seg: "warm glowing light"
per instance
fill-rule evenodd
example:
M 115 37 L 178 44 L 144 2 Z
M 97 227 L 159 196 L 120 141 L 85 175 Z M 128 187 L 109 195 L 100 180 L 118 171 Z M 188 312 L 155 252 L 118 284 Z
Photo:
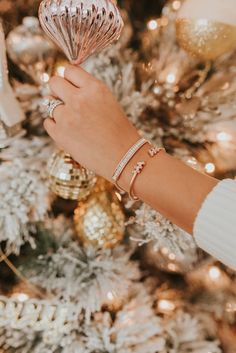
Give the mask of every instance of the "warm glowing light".
M 156 20 L 150 20 L 147 24 L 148 29 L 151 30 L 156 30 L 158 27 L 158 21 Z
M 167 255 L 169 252 L 168 248 L 165 247 L 161 249 L 161 252 L 165 255 Z
M 209 174 L 211 174 L 215 172 L 215 168 L 216 169 L 214 164 L 212 163 L 207 163 L 205 166 L 205 171 Z
M 107 298 L 111 301 L 114 300 L 114 296 L 112 292 L 110 290 L 107 294 Z
M 175 83 L 176 79 L 176 78 L 175 74 L 171 73 L 169 73 L 166 78 L 166 82 L 170 84 L 171 84 Z
M 158 86 L 154 86 L 153 90 L 154 94 L 159 95 L 160 95 L 164 92 L 163 91 L 162 87 Z
M 227 303 L 226 306 L 226 311 L 229 312 L 236 312 L 236 303 Z
M 169 259 L 173 261 L 173 260 L 177 259 L 176 258 L 175 254 L 171 253 L 170 255 L 169 253 Z
M 230 141 L 232 137 L 231 136 L 231 135 L 227 133 L 222 131 L 223 132 L 219 132 L 216 136 L 217 140 L 221 142 L 226 142 Z
M 162 17 L 160 21 L 162 26 L 164 27 L 168 25 L 169 21 L 170 20 L 166 17 Z
M 18 301 L 23 302 L 27 301 L 29 298 L 29 296 L 27 294 L 23 293 L 16 293 L 12 295 L 12 297 L 17 299 Z
M 41 76 L 41 80 L 46 83 L 48 82 L 50 77 L 49 76 L 47 73 L 43 73 Z
M 221 275 L 221 272 L 219 268 L 215 266 L 212 266 L 209 270 L 208 272 L 209 276 L 213 281 L 214 279 L 214 281 L 219 279 Z
M 175 1 L 172 3 L 172 7 L 175 11 L 179 10 L 181 6 L 181 2 L 176 0 L 177 1 Z
M 56 69 L 56 74 L 59 76 L 64 77 L 65 67 L 66 66 L 59 65 Z
M 170 312 L 174 310 L 175 310 L 175 305 L 172 301 L 164 299 L 160 299 L 158 302 L 158 310 L 162 312 Z
M 170 271 L 175 272 L 177 269 L 176 265 L 172 263 L 169 263 L 168 266 L 167 266 Z

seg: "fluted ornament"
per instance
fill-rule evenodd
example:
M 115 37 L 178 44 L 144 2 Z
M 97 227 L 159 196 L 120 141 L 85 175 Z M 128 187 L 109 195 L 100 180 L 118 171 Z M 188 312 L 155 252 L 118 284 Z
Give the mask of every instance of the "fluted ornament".
M 121 33 L 123 26 L 123 20 L 117 7 L 113 1 L 109 0 L 42 0 L 39 11 L 39 19 L 44 30 L 48 35 L 63 51 L 71 62 L 76 65 L 81 63 L 92 54 L 103 49 L 114 41 L 118 39 Z

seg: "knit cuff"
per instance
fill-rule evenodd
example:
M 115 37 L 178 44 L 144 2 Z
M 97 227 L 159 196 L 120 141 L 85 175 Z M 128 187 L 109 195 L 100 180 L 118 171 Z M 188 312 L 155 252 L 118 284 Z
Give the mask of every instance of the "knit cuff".
M 194 236 L 199 247 L 201 248 L 228 266 L 236 270 L 236 181 L 227 179 L 220 182 L 206 198 L 199 212 L 194 225 Z

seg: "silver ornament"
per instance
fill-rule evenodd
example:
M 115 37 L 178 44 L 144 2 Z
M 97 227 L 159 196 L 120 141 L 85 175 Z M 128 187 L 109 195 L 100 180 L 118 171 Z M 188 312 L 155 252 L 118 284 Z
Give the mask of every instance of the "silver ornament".
M 119 38 L 123 27 L 123 21 L 116 5 L 111 0 L 42 0 L 39 11 L 39 17 L 42 27 L 51 39 L 61 48 L 68 58 L 74 64 L 80 64 L 89 56 L 95 52 L 101 50 Z
M 35 82 L 42 84 L 48 80 L 56 57 L 57 49 L 53 42 L 47 38 L 40 27 L 38 19 L 35 17 L 25 17 L 22 24 L 10 32 L 7 38 L 7 51 L 12 61 L 33 78 Z
M 22 129 L 22 123 L 25 119 L 25 116 L 16 98 L 13 90 L 9 82 L 6 52 L 5 38 L 3 30 L 1 23 L 0 24 L 0 148 L 4 148 L 10 145 L 13 140 L 24 135 L 25 131 Z

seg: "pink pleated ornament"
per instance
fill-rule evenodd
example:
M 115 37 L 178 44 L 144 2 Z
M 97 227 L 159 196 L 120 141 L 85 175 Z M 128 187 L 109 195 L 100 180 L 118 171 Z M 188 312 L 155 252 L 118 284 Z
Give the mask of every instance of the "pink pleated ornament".
M 39 12 L 39 18 L 42 27 L 47 34 L 63 51 L 71 63 L 76 65 L 80 64 L 88 58 L 92 54 L 103 49 L 119 38 L 124 24 L 122 18 L 118 9 L 114 2 L 110 0 L 43 0 L 40 5 Z

